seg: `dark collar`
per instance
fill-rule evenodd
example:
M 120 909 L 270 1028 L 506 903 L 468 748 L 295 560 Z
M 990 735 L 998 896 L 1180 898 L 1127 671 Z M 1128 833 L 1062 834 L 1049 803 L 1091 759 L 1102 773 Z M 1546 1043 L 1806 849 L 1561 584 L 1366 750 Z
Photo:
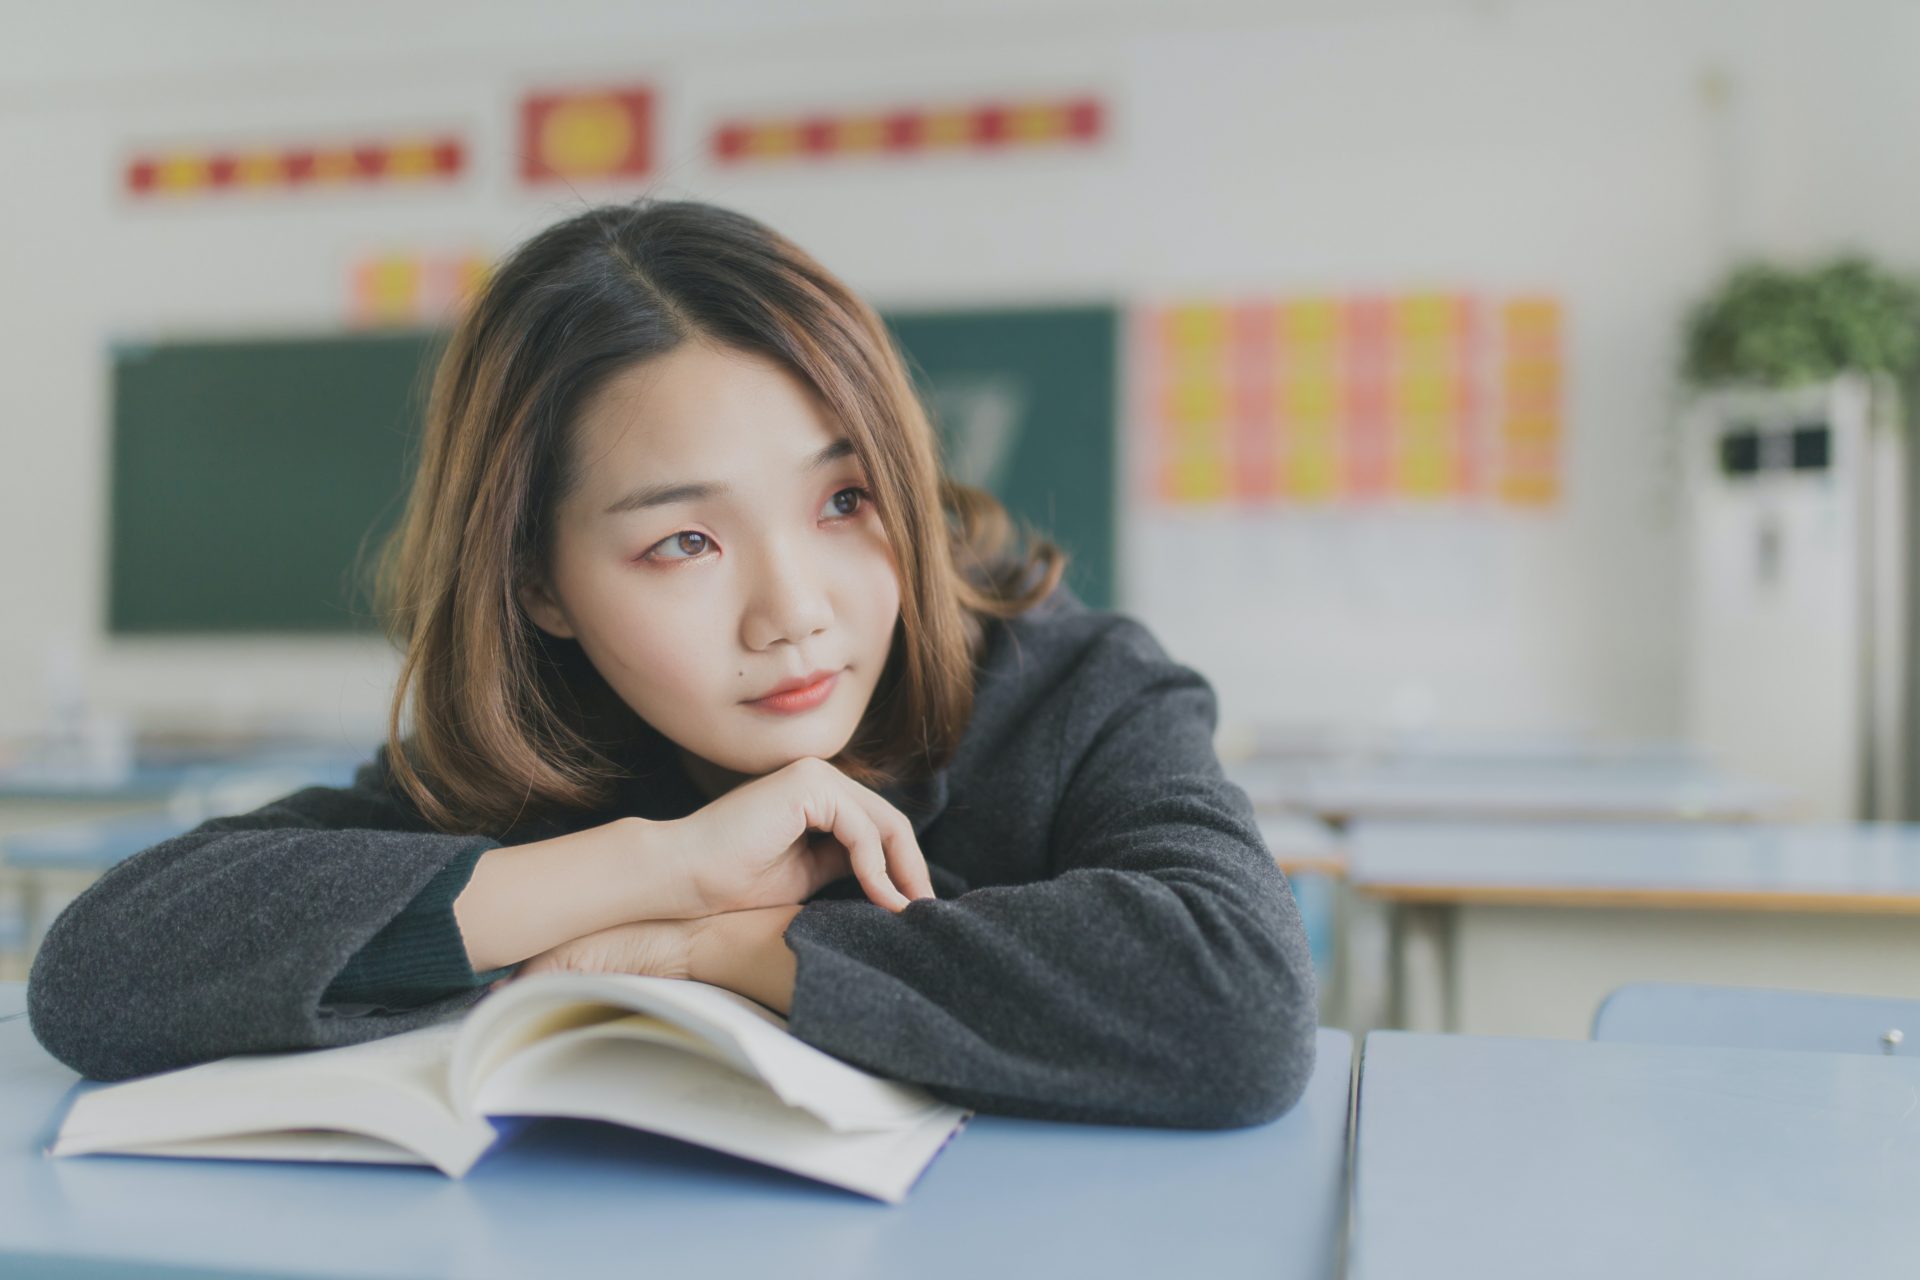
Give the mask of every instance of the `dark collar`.
M 877 793 L 910 819 L 918 840 L 946 808 L 949 797 L 948 771 L 943 768 L 934 772 L 930 777 L 878 789 Z

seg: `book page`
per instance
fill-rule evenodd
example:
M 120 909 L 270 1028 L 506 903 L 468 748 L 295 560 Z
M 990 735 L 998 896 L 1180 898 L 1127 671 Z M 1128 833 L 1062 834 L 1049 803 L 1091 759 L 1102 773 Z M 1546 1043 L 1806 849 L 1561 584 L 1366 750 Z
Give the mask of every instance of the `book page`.
M 198 1158 L 392 1164 L 429 1167 L 433 1164 L 408 1149 L 363 1134 L 311 1129 L 241 1134 L 224 1137 L 187 1140 L 116 1149 L 117 1154 Z
M 271 1134 L 272 1158 L 326 1160 L 363 1159 L 366 1145 L 341 1142 L 323 1130 L 357 1134 L 417 1153 L 416 1163 L 430 1163 L 457 1177 L 464 1173 L 495 1138 L 485 1117 L 462 1118 L 453 1109 L 445 1084 L 459 1024 L 430 1026 L 357 1045 L 281 1054 L 249 1054 L 90 1089 L 75 1100 L 49 1153 L 58 1156 L 111 1152 L 166 1154 L 168 1146 Z M 260 1137 L 251 1144 L 264 1150 L 269 1140 Z
M 468 1014 L 455 1053 L 448 1089 L 458 1110 L 471 1113 L 486 1078 L 543 1038 L 569 1037 L 615 1021 L 576 1007 L 592 1003 L 649 1016 L 686 1036 L 690 1048 L 746 1077 L 758 1079 L 783 1103 L 806 1110 L 830 1128 L 844 1133 L 911 1125 L 938 1103 L 922 1090 L 863 1071 L 790 1035 L 782 1018 L 754 1002 L 725 989 L 692 981 L 621 974 L 553 973 L 515 981 L 485 999 Z M 633 1040 L 633 1023 L 606 1031 L 613 1039 Z
M 760 1080 L 660 1040 L 644 1024 L 619 1021 L 576 1029 L 542 1042 L 510 1059 L 483 1083 L 474 1104 L 485 1114 L 559 1116 L 606 1121 L 674 1137 L 840 1186 L 897 1204 L 970 1113 L 930 1101 L 904 1121 L 884 1128 L 837 1130 L 808 1110 L 785 1104 Z

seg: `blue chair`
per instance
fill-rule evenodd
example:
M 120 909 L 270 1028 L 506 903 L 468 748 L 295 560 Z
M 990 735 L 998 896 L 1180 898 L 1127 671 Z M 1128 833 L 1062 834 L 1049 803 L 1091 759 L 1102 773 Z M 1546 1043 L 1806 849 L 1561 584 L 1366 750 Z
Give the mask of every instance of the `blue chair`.
M 1622 986 L 1606 997 L 1597 1009 L 1591 1034 L 1593 1040 L 1701 1046 L 1920 1056 L 1920 1000 L 1785 990 L 1690 984 L 1642 983 Z

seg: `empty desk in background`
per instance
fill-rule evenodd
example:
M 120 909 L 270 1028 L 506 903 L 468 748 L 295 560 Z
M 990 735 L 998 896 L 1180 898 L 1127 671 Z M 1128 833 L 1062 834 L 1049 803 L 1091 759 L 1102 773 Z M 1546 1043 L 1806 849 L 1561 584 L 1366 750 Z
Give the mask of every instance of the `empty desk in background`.
M 346 786 L 372 751 L 317 747 L 283 747 L 225 760 L 137 767 L 125 795 L 144 797 L 128 811 L 22 827 L 16 819 L 0 823 L 0 875 L 14 886 L 19 898 L 19 929 L 0 933 L 0 960 L 29 957 L 50 922 L 48 904 L 53 895 L 76 893 L 118 862 L 160 841 L 189 830 L 207 818 L 248 811 L 307 786 Z
M 1677 981 L 1793 987 L 1890 996 L 1912 995 L 1920 968 L 1920 824 L 1753 825 L 1362 822 L 1347 831 L 1349 881 L 1355 894 L 1389 903 L 1396 960 L 1391 969 L 1403 1025 L 1423 1030 L 1585 1037 L 1597 1005 L 1615 988 L 1634 981 Z
M 18 887 L 20 898 L 20 928 L 18 948 L 22 956 L 31 957 L 51 921 L 48 905 L 53 896 L 77 894 L 114 865 L 155 844 L 191 829 L 197 822 L 162 812 L 72 823 L 38 830 L 12 833 L 0 839 L 0 864 Z
M 1701 766 L 1703 757 L 1688 744 L 1666 740 L 1620 740 L 1579 733 L 1421 730 L 1245 723 L 1224 728 L 1219 735 L 1220 756 L 1237 764 L 1248 760 L 1362 764 L 1425 763 L 1474 766 L 1641 766 L 1671 770 Z
M 11 765 L 0 769 L 0 888 L 9 891 L 0 901 L 0 979 L 24 974 L 23 965 L 38 935 L 34 921 L 42 919 L 51 879 L 70 884 L 71 878 L 19 868 L 9 863 L 8 845 L 16 839 L 77 825 L 165 822 L 170 802 L 195 775 L 192 769 L 183 765 L 140 763 L 120 776 L 87 778 L 49 769 Z
M 1344 882 L 1346 859 L 1339 834 L 1324 822 L 1305 814 L 1259 814 L 1259 832 L 1289 882 L 1306 929 L 1315 968 L 1319 976 L 1321 1020 L 1331 1025 L 1348 1026 L 1346 991 L 1348 967 L 1348 900 Z
M 1258 811 L 1307 813 L 1339 825 L 1371 819 L 1650 821 L 1746 821 L 1782 816 L 1787 810 L 1787 798 L 1769 788 L 1732 779 L 1695 764 L 1654 759 L 1613 762 L 1496 762 L 1417 759 L 1352 763 L 1296 762 L 1250 759 L 1227 766 L 1228 776 L 1244 788 Z
M 1920 1256 L 1920 1140 L 1920 1060 L 1856 1055 L 1374 1032 L 1364 1040 L 1358 1102 L 1349 1276 L 1356 1280 L 1536 1280 L 1652 1280 L 1731 1276 L 1751 1280 L 1911 1275 Z
M 193 772 L 183 765 L 140 762 L 126 772 L 109 777 L 87 776 L 15 763 L 0 768 L 0 841 L 12 833 L 68 823 L 162 812 Z
M 170 752 L 136 759 L 123 771 L 106 775 L 19 761 L 0 767 L 0 831 L 21 826 L 13 815 L 33 813 L 37 806 L 54 810 L 56 818 L 104 816 L 169 807 L 181 796 L 202 794 L 234 779 L 267 773 L 345 785 L 357 765 L 371 759 L 374 747 L 360 744 L 274 742 L 231 753 L 196 753 Z M 35 825 L 51 825 L 51 820 L 41 819 Z
M 1245 1130 L 1195 1131 L 1048 1123 L 978 1115 L 937 1158 L 902 1205 L 893 1207 L 688 1144 L 593 1123 L 546 1119 L 529 1124 L 457 1182 L 429 1169 L 94 1156 L 55 1160 L 44 1155 L 77 1077 L 46 1055 L 21 1019 L 0 1021 L 0 1224 L 0 1271 L 130 1275 L 172 1267 L 178 1275 L 224 1268 L 252 1275 L 413 1276 L 645 1275 L 951 1277 L 968 1280 L 997 1275 L 1187 1275 L 1334 1278 L 1344 1233 L 1351 1040 L 1341 1031 L 1319 1032 L 1317 1069 L 1304 1100 L 1275 1123 Z M 18 1005 L 20 984 L 0 984 L 0 1012 Z
M 0 766 L 0 803 L 17 801 L 165 803 L 200 762 L 176 758 L 160 759 L 136 758 L 120 769 L 107 770 L 76 765 L 57 765 L 35 760 L 9 760 Z

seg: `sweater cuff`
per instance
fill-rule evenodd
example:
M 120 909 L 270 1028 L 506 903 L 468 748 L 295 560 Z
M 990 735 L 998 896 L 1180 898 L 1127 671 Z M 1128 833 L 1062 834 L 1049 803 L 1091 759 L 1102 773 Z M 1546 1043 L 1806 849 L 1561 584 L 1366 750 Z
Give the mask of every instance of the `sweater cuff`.
M 479 857 L 499 844 L 485 838 L 473 840 L 432 877 L 413 899 L 350 959 L 321 996 L 321 1004 L 350 1003 L 402 1008 L 412 1007 L 485 984 L 514 971 L 512 965 L 477 973 L 472 969 L 452 905 L 469 881 Z

